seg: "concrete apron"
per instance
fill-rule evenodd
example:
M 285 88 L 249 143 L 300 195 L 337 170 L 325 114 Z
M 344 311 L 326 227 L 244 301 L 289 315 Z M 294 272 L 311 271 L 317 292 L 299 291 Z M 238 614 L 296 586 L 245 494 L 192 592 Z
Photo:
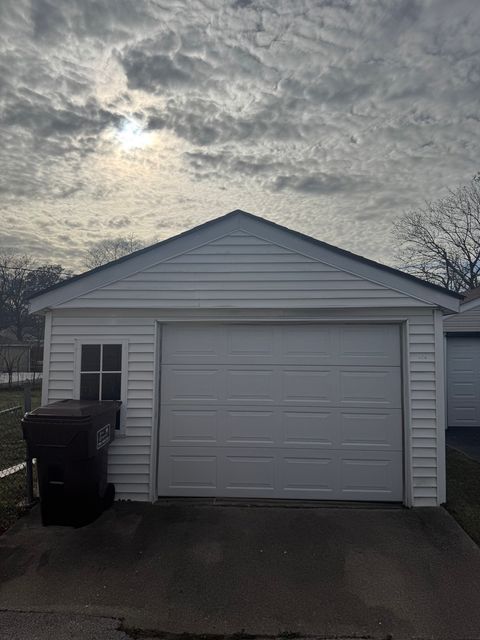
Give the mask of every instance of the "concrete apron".
M 78 530 L 57 527 L 41 528 L 37 513 L 31 513 L 0 539 L 0 609 L 96 616 L 121 619 L 124 630 L 138 629 L 169 633 L 270 636 L 289 635 L 322 638 L 344 637 L 389 638 L 480 638 L 480 550 L 443 509 L 369 509 L 220 506 L 173 502 L 166 504 L 119 503 L 92 525 Z

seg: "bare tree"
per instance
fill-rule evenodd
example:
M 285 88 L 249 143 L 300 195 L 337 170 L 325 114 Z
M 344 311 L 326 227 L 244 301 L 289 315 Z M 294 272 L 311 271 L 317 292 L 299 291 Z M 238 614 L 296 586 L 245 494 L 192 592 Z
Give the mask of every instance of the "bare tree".
M 432 202 L 428 202 L 421 208 L 409 211 L 395 221 L 393 234 L 399 248 L 395 256 L 401 268 L 408 273 L 457 292 L 463 292 L 480 285 L 480 172 L 471 181 L 468 185 L 449 191 L 446 197 Z
M 14 373 L 18 373 L 20 369 L 20 363 L 26 352 L 16 345 L 4 345 L 0 344 L 0 371 L 8 374 L 8 387 L 12 388 L 13 377 Z
M 95 243 L 87 252 L 84 260 L 84 264 L 87 269 L 92 269 L 118 259 L 142 248 L 146 246 L 137 238 L 132 234 L 128 236 L 121 236 L 114 238 L 109 238 Z
M 20 256 L 3 251 L 0 256 L 0 329 L 11 328 L 19 342 L 23 341 L 26 330 L 37 326 L 38 322 L 29 314 L 28 305 L 30 296 L 56 283 L 70 275 L 61 265 L 38 265 L 33 259 L 26 255 Z

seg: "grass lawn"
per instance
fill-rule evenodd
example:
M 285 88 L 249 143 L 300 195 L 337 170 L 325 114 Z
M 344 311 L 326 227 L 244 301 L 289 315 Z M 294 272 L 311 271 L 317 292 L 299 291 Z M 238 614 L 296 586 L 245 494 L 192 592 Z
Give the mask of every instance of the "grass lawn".
M 10 390 L 1 386 L 0 391 L 0 410 L 7 409 L 19 405 L 23 406 L 23 400 L 24 396 L 23 392 L 23 388 L 16 387 Z M 41 392 L 41 385 L 36 385 L 31 394 L 32 400 L 32 409 L 40 406 Z
M 447 499 L 446 508 L 473 540 L 480 546 L 480 464 L 459 452 L 447 447 Z
M 0 471 L 5 470 L 25 462 L 26 455 L 25 442 L 22 435 L 21 422 L 24 413 L 23 406 L 23 389 L 19 388 L 12 389 L 0 388 L 0 411 L 6 409 L 20 405 L 21 408 L 14 411 L 0 414 Z M 0 478 L 0 533 L 5 530 L 26 510 L 26 472 L 24 467 L 15 472 Z M 32 392 L 32 409 L 40 405 L 40 388 L 38 385 Z

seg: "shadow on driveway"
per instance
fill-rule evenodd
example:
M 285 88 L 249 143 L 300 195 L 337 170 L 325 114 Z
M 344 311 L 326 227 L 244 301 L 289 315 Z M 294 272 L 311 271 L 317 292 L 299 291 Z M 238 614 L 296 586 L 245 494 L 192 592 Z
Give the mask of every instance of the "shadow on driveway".
M 307 508 L 194 505 L 182 502 L 171 504 L 118 503 L 95 523 L 79 530 L 55 527 L 41 528 L 35 510 L 0 539 L 0 609 L 123 618 L 125 628 L 154 629 L 161 632 L 228 635 L 242 632 L 255 635 L 299 634 L 318 637 L 417 638 L 480 638 L 480 550 L 443 509 L 387 509 Z

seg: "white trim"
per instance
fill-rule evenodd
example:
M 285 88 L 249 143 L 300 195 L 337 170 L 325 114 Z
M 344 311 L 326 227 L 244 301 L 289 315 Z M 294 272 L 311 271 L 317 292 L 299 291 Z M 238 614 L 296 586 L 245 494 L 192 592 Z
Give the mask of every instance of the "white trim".
M 407 507 L 413 507 L 413 485 L 412 470 L 413 466 L 412 462 L 412 422 L 410 396 L 410 373 L 409 340 L 410 328 L 408 319 L 400 323 L 401 341 L 401 363 L 402 385 L 403 434 L 404 480 L 404 505 Z
M 196 317 L 157 317 L 157 321 L 163 324 L 194 323 L 256 323 L 283 324 L 287 323 L 312 324 L 330 324 L 338 322 L 344 324 L 360 324 L 365 323 L 398 324 L 406 321 L 408 319 L 403 316 L 396 317 L 374 316 L 346 316 L 337 316 L 325 317 L 325 315 L 319 316 L 295 316 L 287 317 L 251 316 L 237 316 L 234 314 L 230 316 L 222 316 L 216 315 Z
M 121 398 L 122 403 L 120 411 L 120 429 L 116 431 L 116 436 L 125 436 L 127 431 L 126 426 L 127 402 L 128 378 L 128 350 L 129 344 L 128 339 L 100 337 L 91 336 L 87 338 L 75 338 L 74 359 L 74 378 L 73 399 L 80 399 L 81 350 L 82 345 L 102 344 L 120 344 L 122 348 L 121 392 Z
M 436 406 L 437 438 L 437 504 L 443 504 L 446 500 L 446 470 L 445 447 L 445 375 L 444 354 L 443 317 L 440 310 L 434 310 L 434 317 L 435 343 L 435 372 Z
M 447 358 L 448 340 L 446 335 L 444 331 L 443 338 L 443 351 L 444 373 L 444 405 L 445 427 L 445 432 L 448 427 L 448 375 Z
M 402 379 L 403 445 L 403 495 L 402 504 L 408 507 L 413 506 L 412 452 L 411 439 L 411 415 L 409 382 L 410 378 L 409 357 L 409 323 L 408 318 L 392 318 L 378 317 L 361 319 L 344 317 L 336 318 L 276 318 L 262 317 L 252 318 L 220 317 L 216 316 L 193 319 L 167 319 L 157 320 L 157 326 L 161 329 L 163 324 L 176 324 L 180 322 L 225 324 L 258 323 L 268 322 L 270 324 L 360 324 L 364 323 L 375 324 L 393 324 L 398 326 L 400 333 L 400 366 Z M 158 467 L 160 440 L 161 392 L 159 386 L 161 382 L 161 373 L 159 373 L 158 382 L 154 390 L 154 416 L 157 411 L 157 416 L 153 423 L 152 444 L 150 459 L 151 468 L 150 473 L 150 498 L 153 502 L 158 499 Z M 156 340 L 156 371 L 161 372 L 162 343 L 161 338 Z M 443 313 L 438 309 L 439 315 Z
M 151 443 L 150 447 L 149 498 L 151 502 L 155 502 L 158 498 L 158 473 L 160 418 L 161 413 L 160 409 L 161 395 L 161 370 L 162 348 L 162 325 L 156 321 L 155 326 L 154 360 L 155 366 L 153 377 L 153 405 L 152 428 Z
M 478 307 L 480 307 L 480 297 L 473 300 L 466 302 L 460 304 L 459 313 L 461 313 L 469 311 Z
M 51 351 L 52 320 L 52 312 L 48 310 L 45 314 L 44 343 L 43 363 L 42 372 L 42 390 L 41 399 L 42 405 L 48 404 L 49 392 L 50 365 Z

